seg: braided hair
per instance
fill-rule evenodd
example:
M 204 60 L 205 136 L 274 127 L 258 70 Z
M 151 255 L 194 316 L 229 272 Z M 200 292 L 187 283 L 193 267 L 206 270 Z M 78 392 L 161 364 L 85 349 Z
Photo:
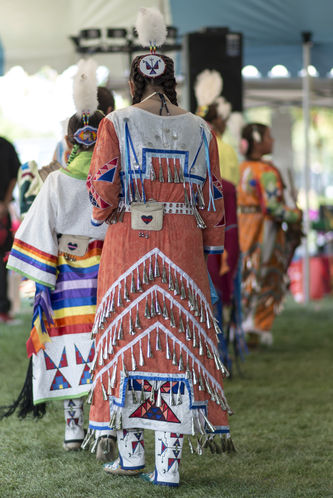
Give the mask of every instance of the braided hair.
M 160 87 L 163 89 L 163 93 L 167 96 L 171 103 L 178 106 L 176 88 L 176 82 L 174 74 L 174 65 L 173 60 L 169 57 L 164 55 L 162 56 L 166 66 L 165 72 L 161 76 L 154 78 L 145 77 L 139 70 L 139 64 L 142 56 L 137 56 L 133 61 L 131 66 L 130 79 L 134 84 L 133 104 L 138 104 L 141 100 L 147 85 L 149 84 L 153 86 Z
M 258 142 L 255 139 L 255 135 L 257 132 L 260 136 L 262 142 L 265 133 L 268 128 L 268 126 L 260 123 L 250 123 L 243 127 L 242 132 L 242 139 L 245 139 L 248 145 L 246 152 L 244 154 L 247 159 L 251 158 L 254 146 L 254 144 Z

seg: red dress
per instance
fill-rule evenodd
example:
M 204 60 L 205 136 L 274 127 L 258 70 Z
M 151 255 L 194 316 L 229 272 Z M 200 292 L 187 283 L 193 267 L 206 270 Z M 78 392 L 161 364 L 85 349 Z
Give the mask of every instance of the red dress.
M 225 371 L 217 353 L 216 325 L 211 308 L 208 277 L 204 253 L 219 253 L 223 251 L 224 227 L 220 222 L 223 217 L 224 207 L 216 141 L 202 119 L 189 113 L 175 116 L 157 116 L 135 106 L 112 113 L 104 119 L 100 126 L 87 184 L 93 204 L 93 223 L 98 224 L 106 220 L 111 223 L 106 236 L 99 270 L 97 310 L 94 329 L 96 344 L 93 391 L 90 415 L 90 429 L 98 432 L 113 428 L 144 428 L 189 434 L 208 432 L 229 434 L 227 412 L 231 413 L 223 391 L 222 381 Z M 128 205 L 135 196 L 143 198 L 143 190 L 146 200 L 153 199 L 164 205 L 163 229 L 159 231 L 131 229 L 131 216 Z M 201 209 L 194 208 L 196 200 Z M 199 212 L 202 219 L 197 223 Z M 148 229 L 150 220 L 146 217 Z

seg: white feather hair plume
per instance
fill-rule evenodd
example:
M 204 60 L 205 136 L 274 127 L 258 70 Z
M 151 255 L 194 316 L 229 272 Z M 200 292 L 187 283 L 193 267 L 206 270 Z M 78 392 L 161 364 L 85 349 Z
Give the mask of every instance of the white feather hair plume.
M 224 120 L 228 119 L 231 113 L 232 109 L 231 103 L 227 101 L 224 97 L 221 96 L 216 99 L 215 103 L 217 104 L 217 112 L 220 117 Z
M 85 60 L 81 59 L 78 64 L 78 69 L 74 78 L 73 91 L 73 97 L 77 115 L 81 117 L 83 113 L 90 113 L 91 116 L 96 111 L 98 106 L 97 91 L 97 75 L 96 77 L 97 66 L 96 62 L 91 58 Z
M 157 47 L 163 45 L 166 39 L 167 33 L 166 25 L 163 17 L 161 13 L 156 7 L 146 8 L 144 7 L 139 9 L 135 27 L 138 35 L 139 43 L 144 47 L 148 47 L 152 44 Z
M 198 106 L 207 106 L 213 103 L 220 95 L 222 91 L 223 85 L 223 81 L 221 76 L 219 72 L 215 70 L 210 70 L 206 69 L 197 76 L 194 88 Z

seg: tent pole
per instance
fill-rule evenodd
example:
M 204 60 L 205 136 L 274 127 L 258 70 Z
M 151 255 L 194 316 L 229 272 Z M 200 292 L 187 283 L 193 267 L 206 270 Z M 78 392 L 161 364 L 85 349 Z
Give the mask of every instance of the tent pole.
M 304 188 L 305 202 L 303 217 L 304 221 L 304 228 L 305 236 L 303 242 L 304 255 L 303 260 L 303 285 L 304 303 L 307 304 L 310 302 L 310 266 L 309 243 L 310 222 L 309 215 L 309 201 L 310 179 L 310 143 L 309 139 L 310 123 L 310 77 L 308 69 L 310 64 L 311 48 L 312 42 L 311 44 L 312 33 L 308 32 L 302 32 L 303 44 L 303 98 L 303 110 L 304 132 L 304 180 L 303 184 Z

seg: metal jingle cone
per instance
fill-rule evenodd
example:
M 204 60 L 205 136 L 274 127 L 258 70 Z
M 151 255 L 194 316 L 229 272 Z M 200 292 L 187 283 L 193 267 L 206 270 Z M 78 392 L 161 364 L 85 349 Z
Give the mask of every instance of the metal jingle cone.
M 201 372 L 199 372 L 199 389 L 200 391 L 204 391 L 205 389 L 205 388 L 202 377 Z
M 152 358 L 152 353 L 150 339 L 150 335 L 149 333 L 147 340 L 147 358 Z
M 166 284 L 167 282 L 166 268 L 165 267 L 164 260 L 162 263 L 162 275 L 161 280 L 162 278 L 162 283 Z
M 162 315 L 164 319 L 168 320 L 169 318 L 169 316 L 165 300 L 165 298 L 163 295 L 163 308 Z
M 144 317 L 147 317 L 145 318 L 150 319 L 151 317 L 149 309 L 148 298 L 148 296 L 146 296 L 145 308 Z
M 179 295 L 180 293 L 180 291 L 178 279 L 176 274 L 175 272 L 174 281 L 174 295 Z
M 212 391 L 210 385 L 206 376 L 204 376 L 203 379 L 204 379 L 204 383 L 206 391 L 207 393 L 208 391 L 208 394 L 212 396 Z
M 205 319 L 204 309 L 202 301 L 201 300 L 200 311 L 200 317 L 199 322 L 202 323 L 206 320 Z
M 121 222 L 122 223 L 124 219 L 125 207 L 124 205 L 123 205 L 119 212 L 118 218 L 118 222 Z
M 183 359 L 181 351 L 180 353 L 178 366 L 178 370 L 181 371 L 185 370 L 184 369 L 184 366 Z
M 157 328 L 156 333 L 156 349 L 157 351 L 161 351 L 162 350 L 160 340 L 159 334 L 159 330 Z
M 160 271 L 159 267 L 158 258 L 156 254 L 155 259 L 154 272 L 154 276 L 155 278 L 160 277 Z
M 192 454 L 194 454 L 194 450 L 192 442 L 190 438 L 190 437 L 189 435 L 187 439 L 188 441 L 190 452 Z
M 122 319 L 121 319 L 119 327 L 117 339 L 119 340 L 123 340 L 124 338 L 124 333 Z
M 155 391 L 153 386 L 151 386 L 151 390 L 149 398 L 150 402 L 153 403 L 155 402 Z
M 174 289 L 174 285 L 171 271 L 171 267 L 169 264 L 169 268 L 168 289 L 171 291 L 175 290 Z
M 220 398 L 215 387 L 213 385 L 213 389 L 215 401 L 217 405 L 221 405 Z
M 87 433 L 84 439 L 84 440 L 81 445 L 81 449 L 85 450 L 87 448 L 94 433 L 94 431 L 92 429 L 88 428 Z
M 95 351 L 95 355 L 92 362 L 90 366 L 90 370 L 89 370 L 91 374 L 94 371 L 98 356 Z
M 87 404 L 91 404 L 92 403 L 93 393 L 93 387 L 92 387 L 87 398 Z
M 117 365 L 116 363 L 115 366 L 114 365 L 110 381 L 111 388 L 114 389 L 115 387 L 116 381 Z
M 108 354 L 111 355 L 112 355 L 114 350 L 113 348 L 112 339 L 112 335 L 110 331 L 109 345 L 108 350 Z
M 123 304 L 121 296 L 121 284 L 119 284 L 118 289 L 118 296 L 117 305 L 118 307 L 122 307 L 123 305 Z
M 173 383 L 174 382 L 170 381 L 170 385 L 169 398 L 169 402 L 170 406 L 174 406 L 176 405 L 173 393 Z
M 185 329 L 182 317 L 181 311 L 179 309 L 179 325 L 178 330 L 180 333 L 184 333 L 185 331 Z
M 227 407 L 225 403 L 225 401 L 222 396 L 219 396 L 220 403 L 222 410 L 223 411 L 227 411 Z
M 131 279 L 130 292 L 132 293 L 136 293 L 136 289 L 134 277 L 134 273 L 132 270 Z
M 194 303 L 194 316 L 196 316 L 196 317 L 200 315 L 197 296 L 196 294 L 193 295 Z
M 101 366 L 104 364 L 103 357 L 103 347 L 100 347 L 99 356 L 99 358 L 98 365 Z
M 201 445 L 199 441 L 199 438 L 198 440 L 196 449 L 196 453 L 200 456 L 202 456 L 203 452 Z
M 136 284 L 137 292 L 143 292 L 142 285 L 141 286 L 141 281 L 140 277 L 139 268 L 137 268 L 137 280 Z
M 157 396 L 156 401 L 155 403 L 156 407 L 161 407 L 162 403 L 161 390 L 160 387 L 157 392 Z
M 193 437 L 195 434 L 195 428 L 194 417 L 192 413 L 191 424 L 191 433 Z
M 167 161 L 167 182 L 169 183 L 173 183 L 173 182 L 170 166 L 169 161 Z
M 160 183 L 164 183 L 164 179 L 163 168 L 162 169 L 161 159 L 159 162 L 159 181 Z
M 108 397 L 102 381 L 101 379 L 101 386 L 102 390 L 103 400 L 106 401 L 108 400 Z
M 180 292 L 182 301 L 184 299 L 186 299 L 186 293 L 184 284 L 182 278 L 181 280 L 181 290 Z
M 145 263 L 144 262 L 143 271 L 143 282 L 144 284 L 148 284 L 149 283 L 148 276 Z
M 205 415 L 203 411 L 202 410 L 202 415 L 206 423 L 206 424 L 211 432 L 215 433 L 216 431 L 216 429 L 213 424 L 211 424 L 209 420 L 206 415 Z
M 115 346 L 117 345 L 116 328 L 113 333 L 112 340 L 112 345 Z
M 199 213 L 196 207 L 193 207 L 193 213 L 195 217 L 197 224 L 198 228 L 203 229 L 207 228 L 207 226 Z
M 180 164 L 179 171 L 179 177 L 180 183 L 184 183 L 185 181 L 182 167 Z
M 185 337 L 187 341 L 190 341 L 192 338 L 192 334 L 190 328 L 188 319 L 187 318 L 185 329 Z
M 213 356 L 210 350 L 207 341 L 206 343 L 206 350 L 207 358 L 209 359 L 213 359 Z
M 205 207 L 205 205 L 203 193 L 201 185 L 198 185 L 197 187 L 198 201 L 198 205 L 199 209 L 204 209 Z
M 190 285 L 188 288 L 188 305 L 191 311 L 192 310 L 194 309 L 194 307 L 193 295 Z
M 189 201 L 188 195 L 185 185 L 184 188 L 184 199 L 185 207 L 187 208 L 191 207 L 191 205 Z
M 91 453 L 95 453 L 97 447 L 98 441 L 99 443 L 99 438 L 96 438 L 92 446 L 90 451 Z
M 218 361 L 217 357 L 215 353 L 213 353 L 213 356 L 215 364 L 217 370 L 218 370 L 222 369 L 220 367 L 220 365 Z
M 132 336 L 136 334 L 136 333 L 133 322 L 131 314 L 131 310 L 130 312 L 129 319 L 129 334 L 132 335 Z
M 140 402 L 140 403 L 144 403 L 145 399 L 144 390 L 144 380 L 142 380 L 141 387 Z
M 116 411 L 113 411 L 111 416 L 110 419 L 109 425 L 111 429 L 115 428 L 116 422 L 116 415 L 117 415 Z
M 148 279 L 151 281 L 155 280 L 154 279 L 154 274 L 153 269 L 151 256 L 150 259 L 148 273 Z
M 170 326 L 173 328 L 177 327 L 176 326 L 173 310 L 173 307 L 170 307 Z
M 122 359 L 122 372 L 124 376 L 124 377 L 128 377 L 128 372 L 125 365 L 124 358 L 123 356 Z
M 192 367 L 192 379 L 193 385 L 196 385 L 198 382 L 197 376 L 196 374 L 195 367 Z
M 112 294 L 111 302 L 110 307 L 110 311 L 111 313 L 115 312 L 115 289 Z
M 141 323 L 140 320 L 138 306 L 137 306 L 136 310 L 135 327 L 137 329 L 142 329 Z
M 182 405 L 181 389 L 181 382 L 178 382 L 178 388 L 177 395 L 176 404 L 178 407 L 181 403 Z
M 193 348 L 196 348 L 197 346 L 197 339 L 195 327 L 193 327 L 192 343 Z
M 169 360 L 171 359 L 171 353 L 169 345 L 168 337 L 166 334 L 166 359 Z
M 135 371 L 136 369 L 136 362 L 133 350 L 131 347 L 131 359 L 132 367 L 132 371 Z
M 154 300 L 152 295 L 150 310 L 150 313 L 152 318 L 156 316 L 157 315 L 155 307 L 155 305 Z
M 180 183 L 180 180 L 178 172 L 176 163 L 174 163 L 174 183 Z
M 104 344 L 104 348 L 103 359 L 106 360 L 107 360 L 108 356 L 108 346 L 107 339 L 106 339 Z
M 139 346 L 139 366 L 144 366 L 144 358 L 142 348 L 142 344 L 140 339 Z
M 127 287 L 126 282 L 126 281 L 125 279 L 124 286 L 124 300 L 127 302 L 131 301 L 130 300 Z
M 206 434 L 206 431 L 205 431 L 202 423 L 200 418 L 200 414 L 198 412 L 197 417 L 197 423 L 200 433 L 204 435 Z
M 139 192 L 137 184 L 135 182 L 135 194 L 134 192 L 135 201 L 141 201 L 141 199 L 142 201 L 141 196 Z
M 206 308 L 206 320 L 207 328 L 210 329 L 212 325 L 211 326 L 211 322 L 208 311 Z
M 204 355 L 204 351 L 203 347 L 201 334 L 199 332 L 199 356 L 203 356 Z
M 157 295 L 157 291 L 155 294 L 155 306 L 157 315 L 162 315 L 162 310 L 159 303 Z
M 122 430 L 123 426 L 122 421 L 122 412 L 120 412 L 118 413 L 117 424 L 116 429 L 118 430 Z
M 134 383 L 132 379 L 131 387 L 132 399 L 133 404 L 137 404 L 138 402 L 136 394 L 134 387 Z
M 173 344 L 172 362 L 172 365 L 177 366 L 177 358 L 176 354 L 175 341 Z

